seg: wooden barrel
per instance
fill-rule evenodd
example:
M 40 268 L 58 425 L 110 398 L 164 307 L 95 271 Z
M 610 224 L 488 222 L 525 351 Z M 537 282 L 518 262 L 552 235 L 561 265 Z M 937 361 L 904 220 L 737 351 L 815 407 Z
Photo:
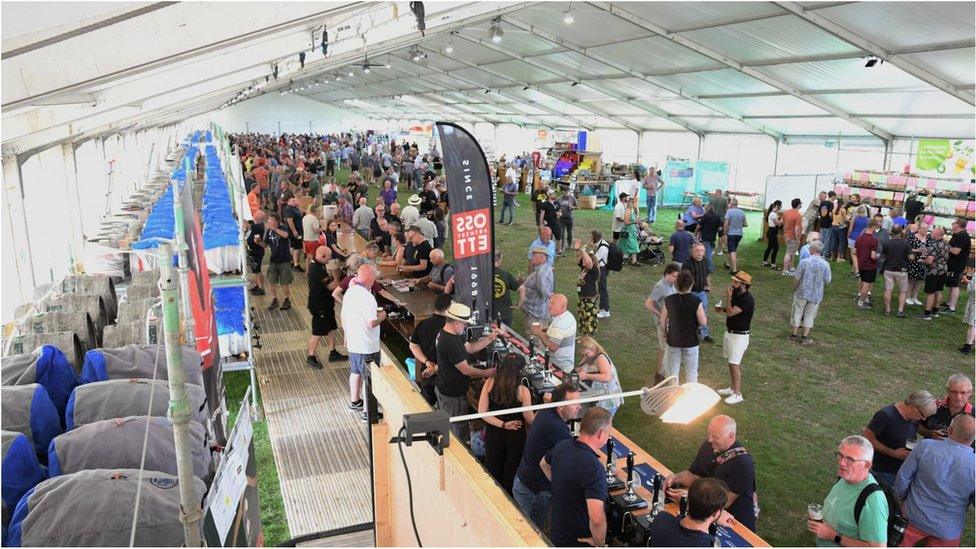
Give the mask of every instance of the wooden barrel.
M 117 316 L 117 309 L 118 305 L 115 287 L 110 277 L 103 275 L 70 275 L 61 282 L 61 290 L 65 293 L 70 293 L 86 295 L 96 295 L 101 296 L 105 304 L 108 323 L 114 323 Z
M 101 346 L 103 330 L 108 323 L 108 317 L 104 300 L 101 296 L 97 295 L 63 294 L 48 300 L 41 305 L 41 309 L 46 312 L 87 312 L 95 323 L 95 337 L 97 346 Z
M 53 345 L 59 348 L 65 355 L 77 373 L 81 372 L 85 352 L 78 334 L 71 332 L 52 332 L 48 333 L 28 333 L 11 337 L 11 342 L 7 356 L 33 353 L 35 349 L 44 345 Z
M 57 332 L 71 332 L 78 335 L 85 351 L 97 348 L 96 330 L 94 321 L 87 312 L 47 312 L 26 318 L 23 331 L 37 334 Z

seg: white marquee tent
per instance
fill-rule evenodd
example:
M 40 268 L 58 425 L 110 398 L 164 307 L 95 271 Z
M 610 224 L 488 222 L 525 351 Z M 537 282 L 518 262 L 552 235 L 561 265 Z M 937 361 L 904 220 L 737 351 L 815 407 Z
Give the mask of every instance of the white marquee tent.
M 464 123 L 501 152 L 520 150 L 535 128 L 586 128 L 600 135 L 609 161 L 657 163 L 669 155 L 730 161 L 733 187 L 757 189 L 770 174 L 832 172 L 842 168 L 898 169 L 910 160 L 917 137 L 975 138 L 976 6 L 973 2 L 563 2 L 427 2 L 422 33 L 408 2 L 52 2 L 4 2 L 2 6 L 2 143 L 4 190 L 3 257 L 5 279 L 17 278 L 19 285 L 4 283 L 4 303 L 17 303 L 33 288 L 67 271 L 66 242 L 74 259 L 102 215 L 144 182 L 171 142 L 213 120 L 229 131 L 287 132 L 385 128 L 416 121 L 443 119 Z M 60 231 L 36 230 L 56 222 Z M 839 144 L 825 153 L 825 138 Z

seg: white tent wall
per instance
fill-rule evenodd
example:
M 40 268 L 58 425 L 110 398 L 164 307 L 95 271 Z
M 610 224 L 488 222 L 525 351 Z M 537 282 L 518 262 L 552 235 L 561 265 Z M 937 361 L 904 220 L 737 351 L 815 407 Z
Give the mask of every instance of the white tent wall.
M 640 151 L 640 163 L 647 166 L 655 166 L 659 169 L 664 169 L 668 156 L 689 159 L 698 159 L 699 147 L 699 138 L 696 134 L 688 132 L 659 132 L 649 131 L 644 133 Z
M 227 133 L 245 132 L 271 134 L 288 133 L 310 133 L 325 134 L 353 129 L 363 130 L 370 129 L 381 131 L 385 130 L 386 122 L 368 118 L 335 105 L 331 105 L 295 94 L 284 95 L 273 93 L 238 103 L 234 106 L 212 112 L 199 118 L 219 124 Z
M 730 134 L 706 134 L 702 141 L 701 159 L 711 161 L 723 161 L 729 164 L 729 176 L 728 189 L 750 192 L 762 192 L 765 186 L 766 177 L 774 173 L 774 167 L 776 151 L 776 143 L 766 135 Z
M 597 144 L 600 148 L 603 163 L 611 163 L 628 164 L 637 162 L 638 150 L 638 134 L 630 130 L 598 129 L 591 133 L 596 137 Z M 587 149 L 594 150 L 593 146 L 588 145 Z
M 34 153 L 26 157 L 8 158 L 4 160 L 4 220 L 0 242 L 4 253 L 0 275 L 4 281 L 0 306 L 0 317 L 4 322 L 10 320 L 16 307 L 32 298 L 34 287 L 54 281 L 67 274 L 74 263 L 83 260 L 85 237 L 94 237 L 105 214 L 119 209 L 124 199 L 143 186 L 165 156 L 169 144 L 178 142 L 183 136 L 174 135 L 178 128 L 171 126 L 164 128 L 154 128 L 134 133 L 114 134 L 77 143 L 65 142 Z M 23 217 L 8 214 L 19 210 L 24 212 Z M 18 174 L 21 185 L 13 185 Z M 13 166 L 20 161 L 19 171 Z
M 884 145 L 880 142 L 874 142 L 862 140 L 849 140 L 824 137 L 799 141 L 790 141 L 779 145 L 775 174 L 780 175 L 839 173 L 855 169 L 865 169 L 882 170 L 884 166 Z

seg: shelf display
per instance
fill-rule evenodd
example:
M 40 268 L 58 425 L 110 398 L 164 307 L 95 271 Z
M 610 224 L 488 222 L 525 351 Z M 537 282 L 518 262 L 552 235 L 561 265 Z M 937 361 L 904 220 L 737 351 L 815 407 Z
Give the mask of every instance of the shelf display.
M 976 181 L 957 178 L 940 178 L 920 176 L 910 174 L 855 170 L 836 180 L 834 189 L 838 196 L 846 198 L 854 194 L 859 194 L 864 204 L 879 208 L 904 207 L 904 202 L 909 195 L 922 191 L 931 196 L 931 202 L 922 214 L 933 217 L 936 224 L 948 226 L 954 218 L 964 218 L 968 220 L 968 231 L 973 232 L 976 226 Z

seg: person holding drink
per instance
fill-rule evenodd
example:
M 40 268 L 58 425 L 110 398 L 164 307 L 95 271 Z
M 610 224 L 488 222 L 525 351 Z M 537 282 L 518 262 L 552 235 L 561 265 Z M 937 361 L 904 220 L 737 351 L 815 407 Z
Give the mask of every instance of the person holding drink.
M 726 314 L 726 331 L 723 341 L 723 353 L 727 360 L 731 379 L 730 387 L 718 390 L 718 394 L 725 397 L 725 403 L 733 405 L 743 401 L 741 386 L 741 364 L 744 354 L 748 348 L 750 339 L 751 322 L 756 304 L 750 290 L 752 279 L 746 271 L 739 271 L 732 276 L 730 285 L 725 291 L 725 306 L 721 299 L 715 304 L 716 312 Z
M 888 504 L 884 493 L 879 490 L 872 493 L 866 497 L 859 518 L 855 512 L 855 506 L 862 492 L 876 481 L 869 471 L 875 453 L 870 441 L 861 436 L 853 435 L 842 440 L 835 455 L 838 465 L 839 480 L 832 487 L 822 505 L 814 503 L 808 506 L 807 528 L 816 537 L 815 544 L 822 547 L 841 546 L 885 547 L 887 542 L 888 524 Z

